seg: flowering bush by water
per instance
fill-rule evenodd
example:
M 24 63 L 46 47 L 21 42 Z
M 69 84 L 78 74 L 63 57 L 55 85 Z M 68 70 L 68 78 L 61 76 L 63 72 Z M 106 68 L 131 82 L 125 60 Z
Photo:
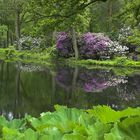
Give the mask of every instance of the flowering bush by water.
M 57 38 L 57 43 L 56 48 L 57 46 L 58 54 L 61 56 L 66 57 L 70 56 L 73 52 L 72 45 L 72 40 L 70 36 L 66 33 L 65 32 L 61 32 L 61 34 L 60 32 Z
M 79 51 L 80 57 L 85 58 L 99 59 L 104 58 L 110 58 L 115 54 L 121 54 L 121 55 L 127 52 L 128 50 L 129 49 L 125 46 L 120 45 L 117 41 L 113 41 L 108 37 L 103 34 L 99 33 L 90 33 L 90 32 L 78 37 L 77 38 L 77 43 Z M 72 39 L 70 35 L 64 32 L 63 32 L 59 34 L 57 38 L 57 45 L 56 45 L 58 52 L 59 55 L 64 57 L 68 57 L 73 56 L 74 53 L 72 45 Z

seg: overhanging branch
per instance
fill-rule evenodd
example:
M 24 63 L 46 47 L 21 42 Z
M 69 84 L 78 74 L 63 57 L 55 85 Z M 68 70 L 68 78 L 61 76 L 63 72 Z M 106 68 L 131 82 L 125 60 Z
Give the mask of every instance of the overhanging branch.
M 91 0 L 91 1 L 87 3 L 83 3 L 78 6 L 77 8 L 76 6 L 76 10 L 70 10 L 73 11 L 69 14 L 63 15 L 60 14 L 46 15 L 41 14 L 35 11 L 34 12 L 37 17 L 38 15 L 37 20 L 46 18 L 50 19 L 51 18 L 57 19 L 55 18 L 68 18 L 72 17 L 72 16 L 77 14 L 83 10 L 90 5 L 98 1 L 106 2 L 108 0 Z M 27 21 L 25 22 L 27 23 L 35 20 L 33 19 L 31 19 Z

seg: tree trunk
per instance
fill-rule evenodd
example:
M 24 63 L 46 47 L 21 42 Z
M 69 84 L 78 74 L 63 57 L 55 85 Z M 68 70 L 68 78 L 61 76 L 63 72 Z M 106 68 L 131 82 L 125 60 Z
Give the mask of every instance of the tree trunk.
M 15 109 L 14 113 L 17 118 L 20 118 L 20 115 L 19 110 L 17 113 L 17 108 L 21 106 L 21 103 L 22 105 L 20 94 L 21 96 L 20 92 L 21 88 L 20 87 L 21 73 L 20 67 L 20 63 L 17 63 L 18 67 L 17 69 L 16 82 L 16 91 L 15 104 Z
M 109 18 L 108 27 L 108 31 L 111 31 L 112 29 L 112 18 L 113 6 L 113 2 L 114 1 L 110 0 L 108 2 L 108 10 Z
M 52 74 L 52 90 L 51 99 L 51 103 L 53 106 L 55 102 L 55 98 L 56 86 L 55 76 Z
M 9 27 L 8 25 L 7 36 L 7 40 L 6 47 L 10 46 L 9 45 Z
M 13 33 L 14 32 L 10 31 L 10 45 L 11 45 L 15 44 L 13 43 L 14 41 L 13 42 L 14 38 Z
M 73 73 L 72 86 L 72 90 L 70 96 L 71 94 L 71 98 L 75 99 L 76 87 L 78 76 L 79 71 L 78 66 L 76 66 Z
M 18 50 L 21 50 L 21 47 L 19 43 L 20 35 L 20 11 L 18 10 L 16 10 L 15 21 L 15 32 L 16 36 L 17 46 Z
M 74 27 L 72 27 L 71 31 L 72 29 L 72 40 L 73 46 L 75 57 L 77 60 L 79 57 L 78 46 L 77 46 L 76 33 Z

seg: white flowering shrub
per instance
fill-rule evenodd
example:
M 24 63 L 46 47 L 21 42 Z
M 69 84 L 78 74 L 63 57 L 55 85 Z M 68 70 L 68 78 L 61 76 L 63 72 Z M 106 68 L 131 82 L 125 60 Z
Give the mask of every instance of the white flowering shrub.
M 39 38 L 34 38 L 30 36 L 24 36 L 19 39 L 19 44 L 23 50 L 29 49 L 30 50 L 35 48 L 39 48 L 41 45 L 41 39 Z
M 128 56 L 131 57 L 133 60 L 138 61 L 139 59 L 138 53 L 139 55 L 140 53 L 140 31 L 138 27 L 133 28 L 133 29 L 129 26 L 123 26 L 125 27 L 121 28 L 120 33 L 118 37 L 119 42 L 120 42 L 128 46 L 130 55 Z
M 129 48 L 126 46 L 120 45 L 119 42 L 115 41 L 110 41 L 108 45 L 109 45 L 109 52 L 112 53 L 113 53 L 117 55 L 118 53 L 118 55 L 125 54 L 129 52 Z
M 124 42 L 128 41 L 128 37 L 132 35 L 132 30 L 130 26 L 128 26 L 124 25 L 124 27 L 120 29 L 119 35 L 118 38 L 119 41 L 123 42 L 126 41 Z

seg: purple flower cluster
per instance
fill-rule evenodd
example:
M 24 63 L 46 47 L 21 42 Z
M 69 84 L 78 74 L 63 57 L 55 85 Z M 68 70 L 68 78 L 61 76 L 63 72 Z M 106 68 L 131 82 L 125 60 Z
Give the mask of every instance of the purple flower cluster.
M 77 41 L 80 57 L 84 58 L 99 59 L 107 58 L 111 58 L 115 55 L 113 54 L 118 54 L 120 52 L 124 52 L 128 49 L 127 48 L 120 45 L 119 44 L 118 42 L 112 41 L 106 36 L 104 34 L 98 33 L 92 33 L 89 32 L 81 36 L 79 36 Z M 58 52 L 59 55 L 63 57 L 67 57 L 74 56 L 74 52 L 72 44 L 72 40 L 71 36 L 64 32 L 60 32 L 57 38 L 57 45 L 56 45 Z
M 102 51 L 102 55 L 104 51 L 107 50 L 109 42 L 111 41 L 107 36 L 106 38 L 103 34 L 97 33 L 99 34 L 90 33 L 90 32 L 85 34 L 81 37 L 80 41 L 83 42 L 78 44 L 80 44 L 79 47 L 80 53 L 82 57 L 91 58 L 97 58 L 97 55 L 100 55 Z
M 73 51 L 72 46 L 72 41 L 68 34 L 64 32 L 63 32 L 59 33 L 59 35 L 57 37 L 57 42 L 56 46 L 59 54 L 60 56 L 67 57 L 71 55 L 72 55 Z

